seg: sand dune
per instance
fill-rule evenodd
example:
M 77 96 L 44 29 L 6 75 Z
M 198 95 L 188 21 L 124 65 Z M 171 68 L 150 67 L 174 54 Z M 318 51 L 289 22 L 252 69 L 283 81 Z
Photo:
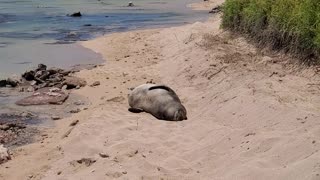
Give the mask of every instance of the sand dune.
M 313 69 L 295 65 L 289 57 L 266 51 L 260 51 L 240 37 L 232 35 L 219 28 L 220 18 L 217 14 L 207 22 L 162 29 L 145 30 L 108 35 L 88 42 L 83 42 L 84 46 L 102 54 L 106 61 L 105 65 L 92 70 L 85 70 L 78 74 L 90 83 L 99 80 L 102 85 L 95 87 L 86 87 L 75 92 L 87 97 L 92 103 L 88 110 L 79 113 L 68 119 L 60 120 L 54 130 L 48 130 L 49 138 L 40 143 L 29 145 L 16 152 L 16 157 L 1 168 L 1 177 L 5 179 L 108 179 L 231 179 L 282 179 L 320 179 L 320 138 L 320 115 L 319 78 Z M 166 84 L 175 90 L 188 110 L 188 120 L 180 122 L 161 121 L 146 113 L 135 114 L 128 112 L 127 96 L 128 88 L 150 81 Z M 74 128 L 67 126 L 75 119 L 81 120 Z M 68 137 L 60 138 L 69 128 L 73 128 Z

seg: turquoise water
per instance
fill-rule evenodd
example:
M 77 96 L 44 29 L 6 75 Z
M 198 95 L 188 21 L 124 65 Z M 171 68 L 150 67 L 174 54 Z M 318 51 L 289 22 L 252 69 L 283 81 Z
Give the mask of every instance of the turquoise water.
M 134 0 L 135 7 L 127 7 L 128 0 L 16 0 L 0 0 L 0 78 L 10 74 L 19 73 L 39 63 L 43 63 L 50 66 L 67 67 L 77 64 L 98 63 L 103 61 L 100 56 L 80 46 L 74 42 L 87 40 L 107 33 L 125 31 L 149 27 L 159 27 L 177 25 L 206 18 L 207 12 L 195 12 L 185 6 L 195 0 Z M 66 15 L 80 11 L 83 17 L 71 17 Z

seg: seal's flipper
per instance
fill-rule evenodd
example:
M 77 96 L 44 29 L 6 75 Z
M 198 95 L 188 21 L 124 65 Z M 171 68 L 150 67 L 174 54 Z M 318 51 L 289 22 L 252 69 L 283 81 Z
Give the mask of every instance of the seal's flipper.
M 129 111 L 133 113 L 137 113 L 144 112 L 144 110 L 139 108 L 134 108 L 130 107 L 132 108 L 128 108 L 128 112 Z
M 163 85 L 157 85 L 159 86 L 154 86 L 149 88 L 149 90 L 158 89 L 163 89 L 169 91 L 167 92 L 171 92 L 175 94 L 175 93 L 172 89 L 167 86 Z

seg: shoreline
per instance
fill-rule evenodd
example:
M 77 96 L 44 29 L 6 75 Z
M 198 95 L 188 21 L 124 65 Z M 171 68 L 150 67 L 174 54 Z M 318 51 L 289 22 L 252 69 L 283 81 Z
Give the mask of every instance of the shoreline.
M 99 58 L 76 46 L 83 40 L 94 39 L 95 37 L 110 33 L 135 30 L 135 28 L 140 29 L 145 29 L 151 26 L 155 28 L 164 27 L 169 27 L 176 24 L 180 25 L 186 22 L 189 23 L 197 20 L 205 16 L 200 16 L 200 14 L 195 13 L 195 15 L 190 17 L 191 9 L 186 7 L 181 9 L 179 5 L 184 4 L 186 0 L 181 3 L 172 3 L 161 5 L 157 5 L 157 7 L 164 6 L 172 9 L 177 8 L 182 16 L 178 15 L 170 15 L 170 12 L 163 14 L 164 18 L 161 17 L 161 12 L 159 9 L 154 13 L 146 11 L 141 14 L 146 14 L 146 17 L 138 17 L 137 23 L 133 23 L 135 19 L 121 19 L 120 16 L 125 16 L 126 12 L 130 13 L 135 13 L 140 6 L 125 9 L 124 15 L 122 15 L 120 9 L 119 21 L 129 21 L 119 25 L 115 24 L 113 17 L 117 15 L 112 15 L 106 14 L 106 18 L 103 14 L 99 14 L 99 17 L 91 17 L 90 13 L 86 14 L 85 11 L 81 21 L 76 20 L 80 27 L 75 27 L 72 29 L 65 29 L 61 26 L 61 37 L 46 37 L 38 39 L 26 38 L 28 40 L 24 40 L 24 37 L 19 38 L 12 35 L 0 42 L 1 47 L 0 52 L 4 54 L 3 58 L 2 67 L 0 74 L 0 79 L 12 76 L 14 74 L 20 73 L 40 63 L 46 64 L 49 66 L 61 67 L 79 64 L 100 63 Z M 84 24 L 87 20 L 94 18 L 113 19 L 109 22 L 114 26 L 110 26 L 107 19 L 105 26 L 101 27 L 102 25 L 95 21 L 89 21 L 93 24 Z M 145 19 L 148 23 L 139 23 L 139 18 Z M 147 3 L 143 4 L 150 9 Z M 154 21 L 156 17 L 160 21 Z M 63 14 L 56 15 L 63 17 Z M 70 18 L 70 22 L 75 23 Z M 20 55 L 16 55 L 17 50 Z M 102 0 L 98 3 L 104 3 Z M 149 13 L 151 17 L 147 17 Z M 146 28 L 146 24 L 150 25 Z M 137 13 L 140 14 L 140 9 Z M 40 28 L 38 33 L 41 33 Z M 82 33 L 87 32 L 87 35 Z M 39 7 L 40 9 L 45 7 Z M 96 60 L 93 62 L 90 60 Z M 77 62 L 72 62 L 76 60 Z
M 233 179 L 237 177 L 243 179 L 286 179 L 312 177 L 317 177 L 314 168 L 319 159 L 318 144 L 319 139 L 317 127 L 320 107 L 319 94 L 316 87 L 308 84 L 315 84 L 319 79 L 311 69 L 298 70 L 286 61 L 288 57 L 260 51 L 240 37 L 235 37 L 219 29 L 220 17 L 216 15 L 205 22 L 198 22 L 177 27 L 139 30 L 121 33 L 114 33 L 81 43 L 86 47 L 102 55 L 106 60 L 104 65 L 91 70 L 83 70 L 76 75 L 87 80 L 89 85 L 98 80 L 102 84 L 96 87 L 87 86 L 73 92 L 88 98 L 92 102 L 87 110 L 56 122 L 56 127 L 48 130 L 47 135 L 41 142 L 27 145 L 16 149 L 12 160 L 0 166 L 0 178 L 9 179 L 133 179 Z M 127 111 L 127 89 L 148 81 L 167 84 L 175 90 L 188 110 L 188 120 L 180 122 L 169 122 L 157 120 L 147 113 L 133 114 Z M 76 126 L 71 124 L 77 120 Z

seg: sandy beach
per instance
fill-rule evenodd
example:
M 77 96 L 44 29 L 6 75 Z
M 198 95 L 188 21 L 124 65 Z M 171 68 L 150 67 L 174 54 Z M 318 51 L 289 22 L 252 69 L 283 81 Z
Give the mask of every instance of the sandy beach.
M 207 180 L 218 179 L 228 179 L 263 180 L 276 179 L 283 180 L 320 179 L 320 110 L 319 71 L 299 65 L 288 56 L 266 50 L 260 50 L 243 38 L 220 29 L 220 14 L 215 14 L 206 21 L 176 27 L 115 33 L 82 43 L 83 46 L 101 54 L 106 61 L 103 65 L 91 70 L 84 70 L 76 74 L 91 84 L 96 81 L 100 81 L 100 85 L 95 87 L 87 86 L 73 92 L 87 98 L 91 103 L 88 109 L 73 115 L 72 117 L 55 121 L 55 127 L 43 132 L 41 141 L 14 149 L 11 161 L 0 165 L 0 178 L 5 180 L 40 179 L 48 180 L 111 179 L 166 179 L 170 180 L 191 179 Z M 148 113 L 129 113 L 127 99 L 128 89 L 150 81 L 167 85 L 176 91 L 188 111 L 188 120 L 176 122 L 158 120 Z M 211 1 L 191 6 L 201 9 L 216 6 L 222 1 Z

